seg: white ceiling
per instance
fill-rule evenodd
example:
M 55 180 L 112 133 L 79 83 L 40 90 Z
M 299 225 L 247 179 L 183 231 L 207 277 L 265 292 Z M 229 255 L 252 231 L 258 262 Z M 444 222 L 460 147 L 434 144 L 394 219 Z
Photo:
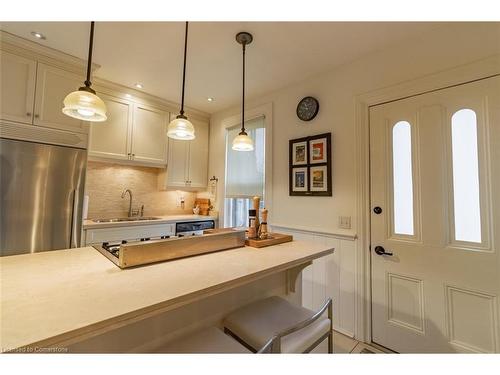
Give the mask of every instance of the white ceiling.
M 418 23 L 388 22 L 192 22 L 189 29 L 186 89 L 186 105 L 211 113 L 238 104 L 241 99 L 241 47 L 235 40 L 236 32 L 247 31 L 253 34 L 255 40 L 247 48 L 247 97 L 251 98 L 281 88 L 360 57 L 370 52 L 443 25 L 439 23 L 423 22 Z M 131 87 L 137 82 L 143 83 L 144 91 L 175 102 L 180 102 L 183 51 L 184 23 L 178 22 L 98 22 L 95 29 L 94 62 L 102 66 L 95 74 L 102 78 Z M 89 23 L 73 22 L 4 22 L 0 26 L 3 30 L 84 59 L 87 58 Z M 46 35 L 46 40 L 38 40 L 29 34 L 32 30 Z M 209 103 L 206 97 L 214 97 L 216 101 Z

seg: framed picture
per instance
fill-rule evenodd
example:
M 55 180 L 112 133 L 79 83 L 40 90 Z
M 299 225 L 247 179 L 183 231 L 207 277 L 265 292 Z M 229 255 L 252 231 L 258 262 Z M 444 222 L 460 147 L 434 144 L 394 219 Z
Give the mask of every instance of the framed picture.
M 314 166 L 309 168 L 311 185 L 309 189 L 313 192 L 325 192 L 328 190 L 327 175 L 327 166 Z
M 294 196 L 332 196 L 332 177 L 331 154 L 331 133 L 327 133 L 291 140 L 289 142 L 289 195 Z
M 301 167 L 299 168 L 293 168 L 292 175 L 292 190 L 295 192 L 307 192 L 308 190 L 308 168 L 306 167 Z
M 307 159 L 308 157 L 308 145 L 307 141 L 301 141 L 293 143 L 292 148 L 292 165 L 307 165 L 308 161 Z
M 327 161 L 327 137 L 323 138 L 315 139 L 309 141 L 309 145 L 310 155 L 309 159 L 311 164 L 326 163 Z

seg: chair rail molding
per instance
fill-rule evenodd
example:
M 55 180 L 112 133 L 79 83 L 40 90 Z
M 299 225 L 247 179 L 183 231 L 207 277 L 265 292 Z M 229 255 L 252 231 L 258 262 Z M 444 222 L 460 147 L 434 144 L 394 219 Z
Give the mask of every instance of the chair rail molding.
M 355 96 L 355 126 L 356 148 L 356 223 L 359 239 L 356 243 L 355 256 L 355 292 L 356 296 L 355 305 L 355 320 L 354 335 L 357 340 L 371 343 L 371 298 L 370 287 L 371 283 L 370 262 L 370 200 L 369 139 L 369 111 L 370 107 L 462 84 L 495 76 L 500 74 L 500 55 L 496 54 L 491 56 L 414 79 L 364 93 Z
M 296 232 L 313 235 L 334 238 L 344 240 L 356 241 L 358 235 L 354 234 L 339 233 L 321 230 L 306 227 L 294 226 L 287 225 L 277 223 L 279 224 L 270 224 L 270 227 L 277 230 L 277 231 L 282 230 L 290 230 Z

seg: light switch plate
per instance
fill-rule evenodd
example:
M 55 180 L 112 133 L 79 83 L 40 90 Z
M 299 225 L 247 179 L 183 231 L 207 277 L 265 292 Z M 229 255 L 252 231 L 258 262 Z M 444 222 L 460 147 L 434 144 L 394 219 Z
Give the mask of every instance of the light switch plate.
M 339 219 L 339 228 L 344 229 L 351 229 L 351 217 L 349 216 L 340 216 Z

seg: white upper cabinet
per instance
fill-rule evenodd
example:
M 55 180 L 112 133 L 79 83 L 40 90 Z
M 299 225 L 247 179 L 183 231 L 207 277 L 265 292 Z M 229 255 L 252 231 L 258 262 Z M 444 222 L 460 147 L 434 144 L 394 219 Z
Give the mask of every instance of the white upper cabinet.
M 163 188 L 174 187 L 185 187 L 188 185 L 189 151 L 189 143 L 192 141 L 178 140 L 168 138 L 168 158 L 167 169 Z
M 38 63 L 36 86 L 34 118 L 34 125 L 71 131 L 85 133 L 88 131 L 88 123 L 75 119 L 63 114 L 62 111 L 64 98 L 71 92 L 76 90 L 83 85 L 84 77 L 68 71 L 40 63 Z
M 190 119 L 195 128 L 195 139 L 191 141 L 168 139 L 168 160 L 166 173 L 160 177 L 161 188 L 165 189 L 172 188 L 206 188 L 207 184 L 208 162 L 208 158 L 209 126 L 208 122 L 199 121 Z
M 209 123 L 198 121 L 192 121 L 195 128 L 195 132 L 196 138 L 189 142 L 189 151 L 188 176 L 189 186 L 195 188 L 202 188 L 207 186 L 208 170 L 208 157 L 209 135 Z
M 133 105 L 131 102 L 110 96 L 101 94 L 99 95 L 106 105 L 107 109 L 107 120 L 104 122 L 95 122 L 90 125 L 89 150 L 89 157 L 123 160 L 129 160 L 131 153 L 131 133 L 132 127 Z
M 1 68 L 0 81 L 1 98 L 0 99 L 0 115 L 2 119 L 18 122 L 32 124 L 35 89 L 36 71 L 36 61 L 32 60 L 3 51 L 0 55 L 0 64 Z
M 105 94 L 100 96 L 106 104 L 108 120 L 101 123 L 92 123 L 90 127 L 89 158 L 96 160 L 125 160 L 129 164 L 163 167 L 167 164 L 167 141 L 166 130 L 169 113 L 149 106 L 135 103 L 131 101 L 110 96 Z
M 152 107 L 140 104 L 134 105 L 134 116 L 132 134 L 132 147 L 131 152 L 132 156 L 132 160 L 165 166 L 167 161 L 167 129 L 169 113 Z

